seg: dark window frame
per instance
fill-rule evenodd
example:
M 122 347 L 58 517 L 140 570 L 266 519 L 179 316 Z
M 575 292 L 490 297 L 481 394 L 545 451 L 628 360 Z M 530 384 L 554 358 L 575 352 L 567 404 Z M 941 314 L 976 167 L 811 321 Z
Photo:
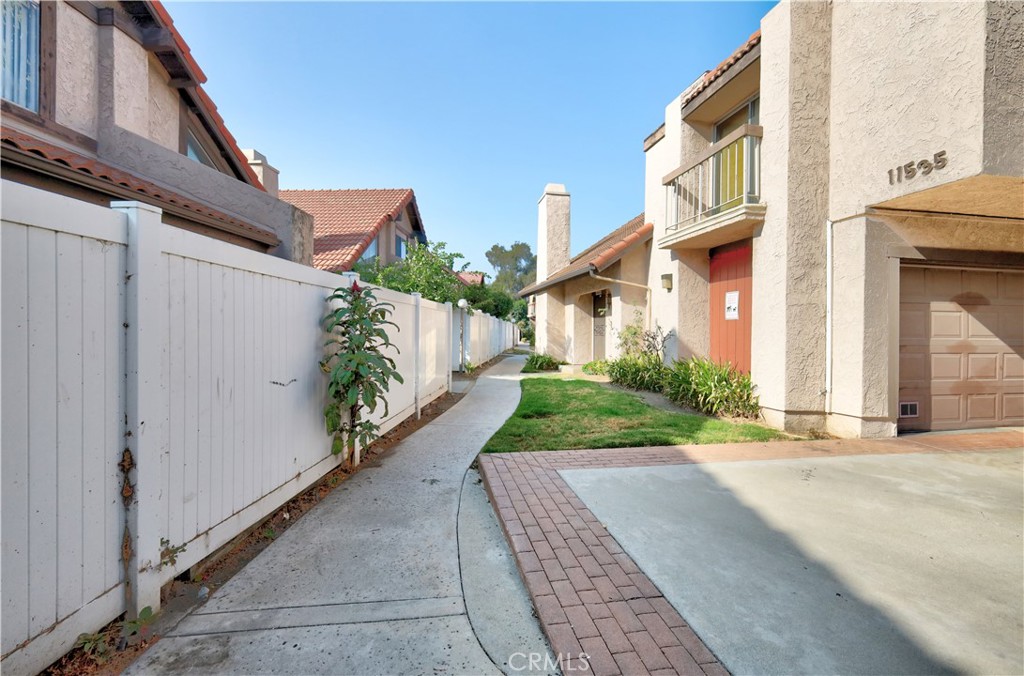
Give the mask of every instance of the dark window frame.
M 212 139 L 197 115 L 190 107 L 182 97 L 179 118 L 179 153 L 187 157 L 190 135 L 212 164 L 199 161 L 199 163 L 232 177 L 236 177 L 236 172 L 222 155 L 217 144 Z
M 57 2 L 41 0 L 39 24 L 39 75 L 38 112 L 27 109 L 5 99 L 0 99 L 0 111 L 18 120 L 32 125 L 83 148 L 95 152 L 97 145 L 95 140 L 81 133 L 57 123 L 55 119 L 56 109 L 56 78 Z

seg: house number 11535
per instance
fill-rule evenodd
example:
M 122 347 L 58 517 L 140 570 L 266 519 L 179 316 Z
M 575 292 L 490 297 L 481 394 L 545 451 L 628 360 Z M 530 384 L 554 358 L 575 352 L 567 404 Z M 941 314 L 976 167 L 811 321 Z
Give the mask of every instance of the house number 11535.
M 891 186 L 897 183 L 902 183 L 904 179 L 908 180 L 912 179 L 919 173 L 923 175 L 928 175 L 934 170 L 940 170 L 946 167 L 948 163 L 946 151 L 941 151 L 934 154 L 932 160 L 924 159 L 917 162 L 910 162 L 892 169 L 888 169 L 889 182 Z

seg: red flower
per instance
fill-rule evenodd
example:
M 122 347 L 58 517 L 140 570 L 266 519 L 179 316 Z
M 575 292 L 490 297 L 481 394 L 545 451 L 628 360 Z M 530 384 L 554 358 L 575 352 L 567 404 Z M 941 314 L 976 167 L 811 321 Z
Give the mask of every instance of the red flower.
M 357 293 L 361 292 L 361 288 L 356 281 L 353 281 L 351 288 L 351 289 L 353 293 Z

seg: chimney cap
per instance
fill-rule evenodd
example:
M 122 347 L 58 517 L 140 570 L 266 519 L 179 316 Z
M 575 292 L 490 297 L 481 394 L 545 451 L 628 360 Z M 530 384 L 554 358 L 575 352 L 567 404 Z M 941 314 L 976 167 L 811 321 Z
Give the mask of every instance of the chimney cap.
M 545 187 L 544 192 L 539 201 L 543 201 L 544 198 L 549 195 L 564 196 L 570 196 L 564 184 L 548 183 Z

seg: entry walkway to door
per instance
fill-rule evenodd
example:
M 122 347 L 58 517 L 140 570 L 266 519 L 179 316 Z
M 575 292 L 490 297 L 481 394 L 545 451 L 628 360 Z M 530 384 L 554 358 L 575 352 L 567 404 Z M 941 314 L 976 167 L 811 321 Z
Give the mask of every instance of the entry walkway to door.
M 1020 673 L 1022 669 L 1022 595 L 1022 451 L 1024 431 L 1007 429 L 981 433 L 920 435 L 890 440 L 849 440 L 521 453 L 481 456 L 481 469 L 554 653 L 587 652 L 594 674 L 676 673 Z

